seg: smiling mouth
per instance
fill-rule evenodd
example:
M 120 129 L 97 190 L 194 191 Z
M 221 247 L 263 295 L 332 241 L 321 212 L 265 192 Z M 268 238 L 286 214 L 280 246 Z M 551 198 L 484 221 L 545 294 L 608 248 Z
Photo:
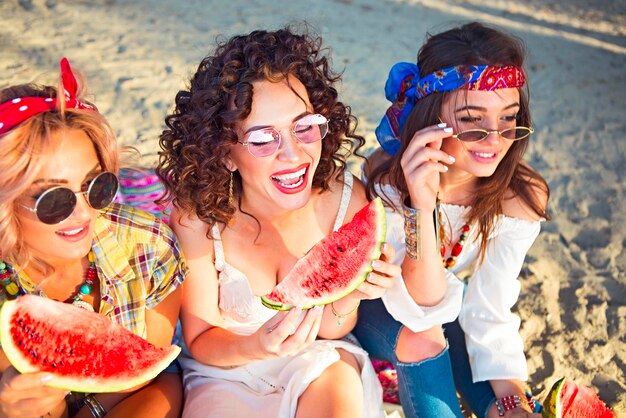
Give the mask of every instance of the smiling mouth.
M 492 152 L 479 152 L 471 151 L 471 153 L 481 158 L 486 158 L 484 159 L 493 158 L 496 156 L 496 153 Z
M 56 231 L 57 234 L 63 236 L 73 236 L 77 235 L 82 232 L 87 228 L 85 227 L 81 227 L 76 229 L 63 231 Z
M 292 173 L 271 176 L 271 179 L 282 187 L 287 189 L 298 188 L 303 182 L 307 169 L 306 167 Z

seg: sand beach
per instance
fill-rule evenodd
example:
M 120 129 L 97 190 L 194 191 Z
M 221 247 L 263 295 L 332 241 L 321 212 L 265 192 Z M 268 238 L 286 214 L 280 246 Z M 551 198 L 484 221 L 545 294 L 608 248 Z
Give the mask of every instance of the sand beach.
M 215 41 L 259 28 L 271 29 L 306 20 L 332 50 L 334 69 L 345 70 L 340 95 L 359 119 L 359 132 L 368 139 L 367 153 L 377 146 L 373 132 L 387 106 L 383 89 L 389 67 L 397 61 L 412 61 L 427 32 L 437 32 L 468 20 L 477 20 L 503 28 L 526 40 L 529 52 L 528 66 L 535 131 L 526 158 L 548 181 L 552 192 L 549 206 L 553 219 L 543 224 L 542 232 L 530 252 L 521 274 L 522 295 L 515 308 L 521 317 L 530 374 L 529 385 L 539 398 L 561 375 L 594 388 L 618 416 L 626 417 L 626 63 L 626 2 L 606 0 L 530 0 L 522 2 L 509 0 L 293 0 L 289 1 L 239 0 L 187 0 L 183 2 L 166 0 L 0 0 L 0 87 L 30 81 L 55 82 L 60 58 L 64 56 L 87 76 L 94 101 L 116 129 L 122 144 L 135 146 L 142 152 L 142 165 L 155 165 L 158 149 L 157 139 L 175 95 L 203 57 L 211 52 Z M 351 168 L 358 174 L 359 162 Z

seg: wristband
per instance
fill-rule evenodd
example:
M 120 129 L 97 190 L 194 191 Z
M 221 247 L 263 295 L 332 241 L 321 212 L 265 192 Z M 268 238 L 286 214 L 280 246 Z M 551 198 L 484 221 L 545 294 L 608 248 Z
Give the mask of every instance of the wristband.
M 516 395 L 510 395 L 496 400 L 495 403 L 497 408 L 498 414 L 501 418 L 507 412 L 521 406 L 522 404 L 520 396 Z M 526 395 L 526 401 L 532 412 L 535 408 L 535 401 L 532 396 Z

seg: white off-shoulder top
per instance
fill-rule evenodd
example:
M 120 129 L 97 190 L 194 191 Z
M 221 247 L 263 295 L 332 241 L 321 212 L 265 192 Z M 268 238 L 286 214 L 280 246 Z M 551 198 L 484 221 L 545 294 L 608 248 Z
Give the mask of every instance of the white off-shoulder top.
M 473 227 L 455 266 L 446 271 L 448 290 L 443 300 L 437 306 L 425 307 L 417 305 L 409 294 L 402 277 L 397 278 L 395 285 L 381 298 L 392 317 L 414 331 L 426 330 L 436 325 L 454 321 L 457 317 L 466 336 L 466 341 L 474 382 L 496 379 L 512 379 L 527 380 L 528 375 L 522 340 L 519 333 L 520 319 L 510 311 L 518 298 L 520 290 L 519 275 L 527 252 L 539 233 L 541 221 L 528 221 L 501 215 L 497 220 L 489 239 L 483 263 L 479 263 L 480 240 L 476 239 L 477 229 Z M 401 264 L 405 255 L 404 219 L 401 212 L 387 207 L 387 241 L 393 245 L 396 251 L 394 263 Z M 444 226 L 447 234 L 452 234 L 452 242 L 457 243 L 470 207 L 442 204 Z M 400 207 L 400 195 L 393 186 L 385 185 L 378 189 Z M 465 285 L 459 276 L 462 271 L 467 280 Z

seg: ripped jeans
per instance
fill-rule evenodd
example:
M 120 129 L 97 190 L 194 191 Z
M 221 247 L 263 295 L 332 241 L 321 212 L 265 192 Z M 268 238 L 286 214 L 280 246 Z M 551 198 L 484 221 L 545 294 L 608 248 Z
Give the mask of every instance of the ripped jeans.
M 413 363 L 398 362 L 395 351 L 398 339 L 403 325 L 395 320 L 388 312 L 380 299 L 361 301 L 358 323 L 352 332 L 359 342 L 372 358 L 391 362 L 397 371 L 400 400 L 406 418 L 446 418 L 450 417 L 463 418 L 457 396 L 457 390 L 467 406 L 479 417 L 485 417 L 490 406 L 495 400 L 495 395 L 488 381 L 473 383 L 465 341 L 464 333 L 457 321 L 443 325 L 444 331 L 449 346 L 435 357 Z

